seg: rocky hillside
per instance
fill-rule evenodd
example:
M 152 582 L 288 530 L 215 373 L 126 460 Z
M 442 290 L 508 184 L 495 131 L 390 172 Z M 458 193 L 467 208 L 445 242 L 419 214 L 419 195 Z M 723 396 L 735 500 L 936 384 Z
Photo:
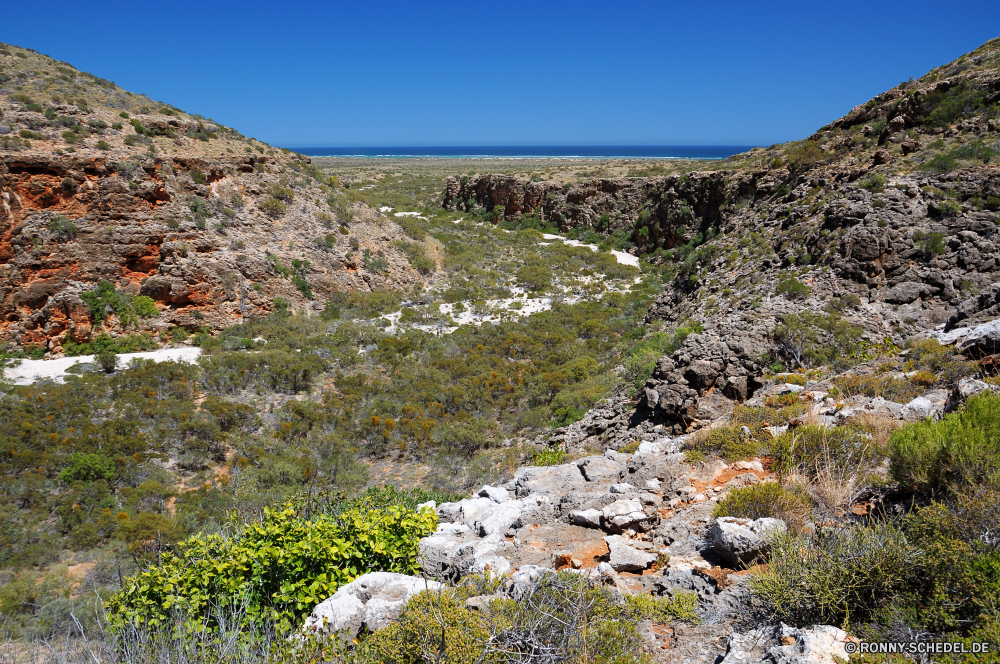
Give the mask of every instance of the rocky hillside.
M 112 83 L 26 49 L 0 44 L 0 338 L 8 344 L 5 351 L 60 354 L 67 339 L 82 344 L 103 329 L 116 336 L 128 330 L 163 331 L 174 327 L 218 329 L 271 311 L 277 297 L 300 309 L 336 291 L 403 288 L 422 279 L 392 244 L 403 237 L 400 227 L 365 206 L 350 203 L 333 180 L 314 169 L 307 157 L 274 148 L 200 116 L 122 90 Z M 102 281 L 110 282 L 115 293 L 89 305 L 82 296 Z M 155 311 L 145 301 L 135 304 L 137 295 L 153 299 Z
M 650 325 L 676 327 L 695 319 L 706 331 L 690 337 L 674 355 L 661 360 L 640 401 L 637 419 L 681 432 L 720 413 L 719 407 L 754 395 L 769 368 L 807 368 L 829 363 L 818 348 L 833 345 L 839 354 L 870 355 L 879 344 L 896 344 L 945 324 L 952 317 L 980 323 L 996 313 L 992 285 L 1000 269 L 996 241 L 1000 204 L 1000 116 L 1000 41 L 993 40 L 971 53 L 878 96 L 801 141 L 740 154 L 717 164 L 716 169 L 660 178 L 593 179 L 567 185 L 492 175 L 448 179 L 443 205 L 518 223 L 548 223 L 564 229 L 587 229 L 659 265 L 670 282 L 646 317 Z M 842 336 L 858 338 L 859 346 L 848 345 Z

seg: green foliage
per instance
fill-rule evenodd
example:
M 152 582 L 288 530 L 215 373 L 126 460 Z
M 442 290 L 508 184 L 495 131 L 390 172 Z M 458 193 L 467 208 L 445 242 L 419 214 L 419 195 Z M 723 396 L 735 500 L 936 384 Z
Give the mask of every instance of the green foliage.
M 951 200 L 946 200 L 939 203 L 937 207 L 940 214 L 947 217 L 958 216 L 962 211 L 960 204 Z M 938 250 L 942 254 L 944 250 L 940 244 L 940 240 L 932 251 Z M 940 234 L 930 234 L 930 236 L 936 235 L 940 236 Z
M 130 353 L 154 350 L 158 347 L 156 342 L 149 334 L 141 334 L 121 335 L 117 338 L 113 338 L 105 332 L 93 338 L 90 342 L 78 344 L 69 339 L 65 340 L 63 344 L 64 353 L 68 356 L 75 356 L 97 354 L 106 352 L 117 353 Z
M 892 477 L 902 485 L 930 492 L 953 492 L 980 485 L 986 485 L 1000 481 L 1000 396 L 985 394 L 970 398 L 964 410 L 947 415 L 937 422 L 925 421 L 911 424 L 893 434 L 888 443 Z
M 941 174 L 949 172 L 956 169 L 959 165 L 956 159 L 952 156 L 948 154 L 938 154 L 933 157 L 924 164 L 921 168 L 926 171 L 930 171 Z
M 928 257 L 940 255 L 945 252 L 945 248 L 943 240 L 944 236 L 940 233 L 927 233 L 918 230 L 913 233 L 913 239 L 916 244 L 921 247 Z
M 703 328 L 698 321 L 677 328 L 672 335 L 664 332 L 657 332 L 633 346 L 625 358 L 624 363 L 626 380 L 631 387 L 633 395 L 637 394 L 652 375 L 658 360 L 662 357 L 672 355 L 684 342 L 690 334 L 702 332 Z
M 96 323 L 101 323 L 110 312 L 117 315 L 121 325 L 126 328 L 133 326 L 137 326 L 140 320 L 157 316 L 159 312 L 152 298 L 145 296 L 132 296 L 117 290 L 109 281 L 101 280 L 95 289 L 81 293 L 80 297 L 87 306 L 90 314 Z
M 777 286 L 775 292 L 778 295 L 782 295 L 789 299 L 793 300 L 807 298 L 811 293 L 811 288 L 792 277 L 782 280 Z
M 462 605 L 468 595 L 487 593 L 494 584 L 477 581 L 440 592 L 426 591 L 412 598 L 404 608 L 398 621 L 376 632 L 357 646 L 360 661 L 418 664 L 434 661 L 462 663 L 504 662 L 542 651 L 550 655 L 553 661 L 607 663 L 644 662 L 643 642 L 636 629 L 640 620 L 650 620 L 663 623 L 675 620 L 698 622 L 694 610 L 698 599 L 691 593 L 678 593 L 672 600 L 644 595 L 619 595 L 576 574 L 564 572 L 539 577 L 531 593 L 519 600 L 500 598 L 493 600 L 484 611 L 470 611 Z
M 558 448 L 551 448 L 541 451 L 535 452 L 532 461 L 532 465 L 537 466 L 547 466 L 560 465 L 566 461 L 568 456 L 565 450 Z
M 876 523 L 869 526 L 857 526 L 808 535 L 790 531 L 770 534 L 771 557 L 767 568 L 756 573 L 750 579 L 751 592 L 768 603 L 778 618 L 793 624 L 845 624 L 873 620 L 882 609 L 891 604 L 918 554 L 900 529 L 893 523 Z
M 982 113 L 985 109 L 986 92 L 969 87 L 969 83 L 963 82 L 944 91 L 936 90 L 927 94 L 924 98 L 924 107 L 926 114 L 923 125 L 928 128 L 946 127 L 959 119 Z
M 115 465 L 112 460 L 99 453 L 82 453 L 73 455 L 70 464 L 60 471 L 58 477 L 61 482 L 93 482 L 101 480 L 109 482 L 113 479 L 115 472 Z
M 70 237 L 75 237 L 77 230 L 76 225 L 67 218 L 60 215 L 56 215 L 51 218 L 47 227 L 49 230 L 61 235 L 64 235 Z
M 985 164 L 994 161 L 1000 152 L 997 147 L 987 145 L 981 140 L 977 140 L 961 146 L 951 151 L 950 156 L 955 159 L 970 161 L 980 161 Z
M 271 197 L 259 203 L 258 208 L 267 215 L 275 218 L 283 216 L 287 210 L 287 204 L 278 198 Z
M 552 282 L 552 272 L 542 265 L 527 265 L 517 270 L 516 276 L 519 283 L 523 284 L 526 289 L 533 291 L 542 291 L 551 286 Z
M 806 495 L 785 488 L 778 482 L 770 481 L 754 485 L 731 489 L 712 511 L 713 518 L 726 517 L 734 517 L 751 519 L 766 518 L 782 519 L 788 523 L 802 523 L 811 512 L 811 503 Z
M 106 373 L 113 373 L 117 367 L 118 359 L 116 353 L 110 350 L 103 350 L 96 353 L 94 357 L 96 364 Z
M 774 331 L 775 340 L 790 359 L 798 366 L 814 366 L 827 364 L 840 369 L 848 367 L 857 360 L 864 350 L 861 339 L 862 329 L 851 324 L 838 313 L 822 314 L 807 310 L 797 314 L 786 314 Z
M 362 257 L 362 263 L 365 269 L 377 273 L 385 273 L 388 269 L 388 261 L 384 258 L 384 253 L 380 250 L 374 253 L 368 249 L 364 249 Z
M 876 173 L 859 182 L 859 187 L 875 193 L 884 191 L 888 181 L 885 175 L 880 173 Z
M 823 150 L 817 141 L 811 140 L 807 140 L 799 143 L 792 148 L 786 151 L 785 157 L 787 166 L 790 172 L 795 172 L 809 169 L 816 165 L 829 161 L 830 155 Z
M 300 621 L 314 606 L 334 593 L 340 586 L 369 571 L 389 571 L 411 574 L 417 572 L 417 542 L 434 531 L 438 520 L 433 510 L 425 509 L 419 512 L 398 506 L 374 505 L 362 500 L 337 512 L 308 516 L 301 506 L 287 505 L 277 510 L 266 510 L 260 522 L 243 526 L 228 537 L 202 534 L 179 543 L 177 554 L 166 554 L 161 563 L 125 581 L 122 590 L 107 603 L 111 626 L 120 629 L 129 624 L 159 625 L 169 620 L 171 611 L 179 611 L 196 624 L 207 618 L 212 605 L 225 606 L 243 597 L 249 597 L 248 613 L 253 617 L 271 620 L 286 629 Z

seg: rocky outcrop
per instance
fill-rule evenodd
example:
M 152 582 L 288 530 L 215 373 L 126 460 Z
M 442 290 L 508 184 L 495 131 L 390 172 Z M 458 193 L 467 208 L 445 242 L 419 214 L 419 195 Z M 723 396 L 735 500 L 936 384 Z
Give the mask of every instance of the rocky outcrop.
M 338 589 L 335 594 L 314 607 L 304 624 L 303 630 L 307 632 L 325 632 L 349 640 L 353 639 L 362 628 L 375 631 L 390 624 L 397 618 L 406 602 L 415 595 L 426 590 L 437 590 L 443 586 L 437 581 L 390 572 L 371 572 L 363 575 Z
M 57 355 L 66 339 L 84 343 L 95 330 L 95 321 L 79 296 L 104 279 L 125 295 L 147 295 L 155 300 L 159 315 L 126 327 L 113 312 L 97 327 L 114 335 L 137 329 L 154 332 L 173 326 L 219 329 L 272 311 L 274 297 L 282 297 L 295 308 L 320 308 L 331 292 L 406 287 L 422 279 L 393 244 L 405 236 L 397 225 L 364 205 L 348 206 L 333 180 L 313 169 L 307 157 L 263 147 L 229 129 L 211 132 L 192 119 L 145 114 L 130 118 L 146 131 L 174 132 L 155 141 L 133 131 L 113 109 L 102 107 L 85 113 L 73 106 L 77 120 L 90 127 L 70 154 L 59 150 L 58 117 L 52 117 L 0 96 L 0 112 L 12 130 L 29 126 L 40 138 L 17 151 L 0 151 L 0 341 L 17 347 L 40 346 Z M 200 126 L 215 138 L 193 139 L 178 134 Z M 366 268 L 365 251 L 381 259 L 377 268 Z

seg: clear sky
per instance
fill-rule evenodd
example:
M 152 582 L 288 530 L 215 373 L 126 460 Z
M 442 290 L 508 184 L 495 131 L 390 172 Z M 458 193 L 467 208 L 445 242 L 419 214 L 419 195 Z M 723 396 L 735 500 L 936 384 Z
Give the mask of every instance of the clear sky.
M 199 113 L 273 144 L 283 146 L 538 145 L 757 145 L 801 138 L 878 93 L 971 50 L 1000 33 L 999 1 L 731 2 L 645 3 L 616 1 L 394 2 L 371 0 L 344 2 L 50 2 L 8 2 L 3 5 L 0 41 L 28 47 L 192 113 Z

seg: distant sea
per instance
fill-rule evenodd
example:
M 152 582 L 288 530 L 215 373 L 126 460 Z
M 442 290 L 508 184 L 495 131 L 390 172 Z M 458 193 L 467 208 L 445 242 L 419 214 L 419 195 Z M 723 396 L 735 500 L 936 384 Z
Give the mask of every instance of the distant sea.
M 505 158 L 513 159 L 552 158 L 568 158 L 607 159 L 617 158 L 640 159 L 724 159 L 732 155 L 750 150 L 753 146 L 429 146 L 401 147 L 383 146 L 379 147 L 324 147 L 290 148 L 296 152 L 310 156 L 386 158 Z

